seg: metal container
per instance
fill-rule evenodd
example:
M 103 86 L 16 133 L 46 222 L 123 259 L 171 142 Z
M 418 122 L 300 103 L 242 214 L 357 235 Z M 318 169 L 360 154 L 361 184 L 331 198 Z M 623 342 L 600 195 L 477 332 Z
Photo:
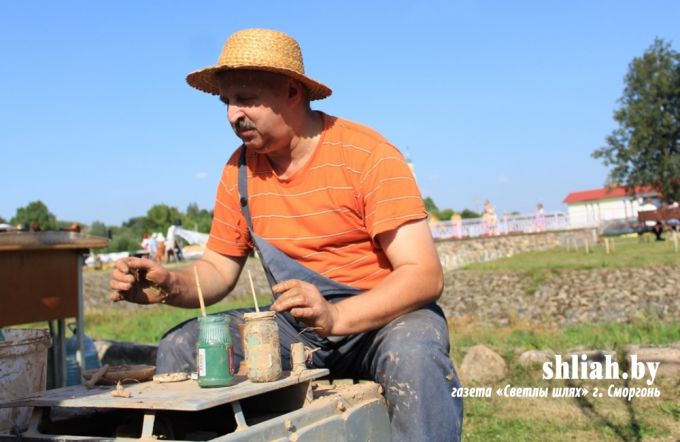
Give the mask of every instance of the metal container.
M 52 346 L 52 341 L 48 331 L 40 329 L 4 329 L 5 340 L 0 345 L 0 402 L 22 397 L 45 390 L 46 384 L 47 350 Z M 0 408 L 0 433 L 11 430 L 17 427 L 21 430 L 26 430 L 33 408 L 21 407 L 19 408 Z
M 228 317 L 220 315 L 211 315 L 198 318 L 199 324 L 199 336 L 197 344 L 197 360 L 198 384 L 202 387 L 221 387 L 234 385 L 234 365 L 233 348 L 228 326 Z
M 275 312 L 267 311 L 268 312 L 250 313 L 244 314 L 245 324 L 244 330 L 245 344 L 245 352 L 247 359 L 248 378 L 253 382 L 270 382 L 279 379 L 282 373 L 279 338 L 279 332 L 275 317 Z

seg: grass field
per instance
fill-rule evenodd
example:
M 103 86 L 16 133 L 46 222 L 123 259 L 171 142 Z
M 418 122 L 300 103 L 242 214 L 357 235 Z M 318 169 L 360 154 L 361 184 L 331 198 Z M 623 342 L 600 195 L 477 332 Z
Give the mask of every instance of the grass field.
M 489 262 L 470 264 L 463 269 L 468 270 L 499 271 L 541 272 L 568 269 L 586 269 L 620 267 L 638 267 L 652 265 L 680 265 L 680 253 L 676 253 L 670 240 L 659 242 L 639 242 L 637 237 L 622 237 L 613 239 L 615 249 L 607 255 L 603 243 L 590 248 L 590 253 L 586 254 L 583 245 L 578 249 L 555 248 L 551 250 L 523 253 L 509 258 L 505 258 Z
M 552 441 L 575 440 L 636 441 L 680 441 L 680 379 L 670 380 L 657 380 L 654 385 L 660 388 L 661 398 L 642 398 L 629 401 L 619 398 L 544 398 L 524 399 L 495 397 L 466 399 L 464 424 L 465 440 L 472 441 L 502 440 L 507 441 Z M 526 369 L 513 362 L 521 351 L 533 349 L 549 349 L 560 353 L 576 348 L 616 350 L 621 358 L 623 354 L 622 349 L 626 344 L 659 345 L 680 342 L 680 323 L 661 321 L 652 317 L 632 323 L 609 323 L 585 324 L 563 328 L 548 327 L 539 324 L 515 323 L 505 327 L 493 327 L 469 318 L 454 319 L 451 324 L 453 348 L 452 358 L 460 365 L 466 349 L 476 344 L 484 344 L 500 354 L 508 362 L 509 374 L 507 379 L 494 385 L 498 387 L 508 384 L 519 387 L 557 387 L 569 385 L 564 381 L 543 381 L 541 367 Z M 607 255 L 603 244 L 598 244 L 587 254 L 582 246 L 579 250 L 560 248 L 538 252 L 530 252 L 486 263 L 467 265 L 464 270 L 487 272 L 520 272 L 531 276 L 539 282 L 548 274 L 564 270 L 667 265 L 680 266 L 680 254 L 675 253 L 672 242 L 639 242 L 637 238 L 615 238 L 615 251 Z M 623 387 L 624 381 L 601 381 L 582 384 L 590 388 L 598 386 L 605 389 L 612 384 Z
M 485 441 L 489 440 L 520 441 L 604 440 L 619 441 L 675 441 L 680 435 L 680 380 L 657 380 L 653 384 L 660 389 L 661 397 L 636 399 L 630 402 L 621 398 L 605 397 L 595 399 L 591 396 L 583 398 L 505 398 L 494 395 L 490 398 L 465 398 L 464 430 L 468 441 Z M 473 345 L 483 344 L 502 355 L 508 364 L 509 374 L 505 380 L 488 385 L 494 390 L 508 384 L 514 387 L 558 387 L 573 386 L 598 387 L 605 392 L 609 385 L 626 386 L 624 381 L 571 381 L 542 380 L 542 367 L 524 368 L 515 362 L 522 351 L 533 349 L 550 349 L 560 354 L 576 348 L 616 350 L 619 358 L 623 358 L 623 347 L 628 344 L 655 345 L 680 342 L 680 327 L 677 323 L 669 323 L 653 319 L 626 324 L 608 323 L 555 328 L 526 323 L 518 323 L 505 327 L 493 327 L 469 318 L 459 318 L 451 322 L 452 357 L 459 367 L 466 349 Z
M 181 309 L 165 305 L 144 306 L 133 312 L 112 309 L 104 311 L 98 311 L 86 312 L 87 334 L 96 339 L 131 342 L 150 344 L 156 344 L 164 333 L 172 327 L 186 320 L 198 317 L 201 313 L 199 309 Z M 253 307 L 253 302 L 251 298 L 246 298 L 239 300 L 228 299 L 207 308 L 207 313 L 212 313 L 244 307 Z M 257 302 L 261 307 L 271 303 L 271 297 L 260 297 Z

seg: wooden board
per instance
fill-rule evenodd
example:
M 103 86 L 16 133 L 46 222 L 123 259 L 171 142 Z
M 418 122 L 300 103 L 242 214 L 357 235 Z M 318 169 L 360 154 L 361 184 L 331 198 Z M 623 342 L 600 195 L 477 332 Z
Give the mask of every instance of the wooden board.
M 12 252 L 0 252 L 0 306 L 0 326 L 5 326 L 74 317 L 78 314 L 78 255 L 71 251 L 49 251 L 28 250 Z
M 108 238 L 87 235 L 73 232 L 51 231 L 43 232 L 0 232 L 0 251 L 45 250 L 75 250 L 86 251 L 93 248 L 101 248 L 106 246 L 108 242 Z
M 94 237 L 72 232 L 14 232 L 0 233 L 0 327 L 41 321 L 70 318 L 78 315 L 79 307 L 78 293 L 80 269 L 79 256 L 93 248 L 104 247 L 108 242 L 107 238 Z
M 131 398 L 112 398 L 111 393 L 115 387 L 101 386 L 88 390 L 82 385 L 52 390 L 10 401 L 0 403 L 0 408 L 25 406 L 103 408 L 148 409 L 188 411 L 199 411 L 298 384 L 329 375 L 329 369 L 310 369 L 294 375 L 289 372 L 284 372 L 280 380 L 264 383 L 252 383 L 243 376 L 236 376 L 236 385 L 219 388 L 201 388 L 195 380 L 173 383 L 161 383 L 147 382 L 124 386 L 125 390 L 131 393 Z

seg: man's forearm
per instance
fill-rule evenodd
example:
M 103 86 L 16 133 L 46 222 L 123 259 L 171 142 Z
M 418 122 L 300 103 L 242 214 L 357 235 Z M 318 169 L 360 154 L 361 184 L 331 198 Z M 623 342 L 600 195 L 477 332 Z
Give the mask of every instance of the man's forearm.
M 246 258 L 226 258 L 227 262 L 216 263 L 209 255 L 206 259 L 201 259 L 194 265 L 179 271 L 170 272 L 167 284 L 163 284 L 162 290 L 168 295 L 163 301 L 170 305 L 185 308 L 196 308 L 200 306 L 194 270 L 196 268 L 200 282 L 201 290 L 206 305 L 215 304 L 225 297 L 235 287 L 241 268 Z
M 432 265 L 427 268 L 417 265 L 405 265 L 395 270 L 378 285 L 372 289 L 359 295 L 350 297 L 336 304 L 336 317 L 331 334 L 340 336 L 364 332 L 381 327 L 398 317 L 436 300 L 440 296 L 443 286 L 443 277 L 440 265 Z

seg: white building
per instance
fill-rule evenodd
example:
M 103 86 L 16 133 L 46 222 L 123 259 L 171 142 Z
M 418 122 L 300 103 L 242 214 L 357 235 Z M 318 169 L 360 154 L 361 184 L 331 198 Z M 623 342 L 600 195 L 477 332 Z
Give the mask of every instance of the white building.
M 636 219 L 639 206 L 643 204 L 645 198 L 657 199 L 657 192 L 649 187 L 636 187 L 634 196 L 628 195 L 624 187 L 614 187 L 610 189 L 604 188 L 570 193 L 563 201 L 568 207 L 569 222 L 571 227 L 594 226 L 604 221 L 631 219 Z

